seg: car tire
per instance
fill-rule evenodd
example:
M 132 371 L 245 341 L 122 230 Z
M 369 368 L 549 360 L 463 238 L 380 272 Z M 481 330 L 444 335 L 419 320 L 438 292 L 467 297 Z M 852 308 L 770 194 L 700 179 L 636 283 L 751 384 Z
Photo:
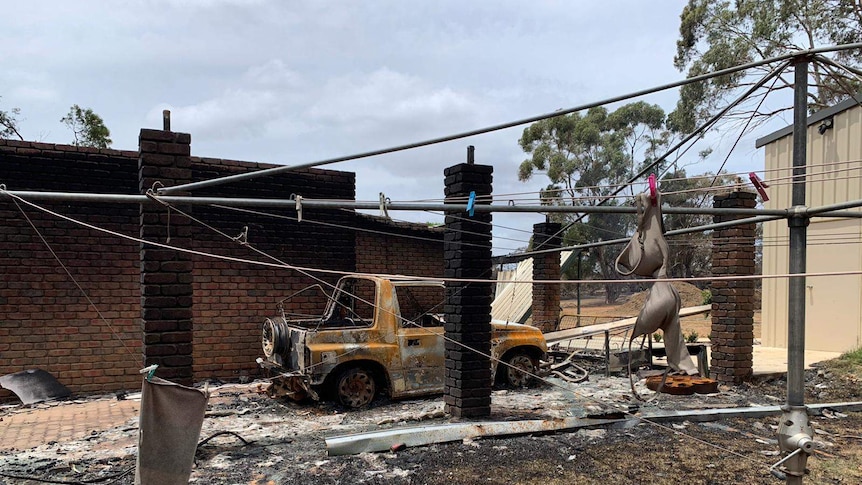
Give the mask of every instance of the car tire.
M 334 394 L 338 402 L 347 408 L 356 409 L 368 406 L 376 396 L 377 386 L 373 373 L 362 367 L 352 367 L 342 371 L 334 381 Z
M 505 365 L 502 366 L 502 372 L 504 381 L 508 387 L 515 388 L 521 388 L 530 386 L 535 380 L 534 376 L 538 368 L 538 364 L 536 360 L 525 351 L 515 351 L 505 359 Z

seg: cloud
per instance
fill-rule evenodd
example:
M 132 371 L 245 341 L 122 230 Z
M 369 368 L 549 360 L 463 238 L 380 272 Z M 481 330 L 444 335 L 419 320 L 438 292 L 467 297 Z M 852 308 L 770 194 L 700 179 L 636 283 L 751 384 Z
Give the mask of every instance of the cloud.
M 365 136 L 371 135 L 377 140 L 405 140 L 404 134 L 427 134 L 435 128 L 451 128 L 453 120 L 474 119 L 478 104 L 469 93 L 457 91 L 447 86 L 437 86 L 418 77 L 400 73 L 384 67 L 367 74 L 355 74 L 335 78 L 326 82 L 317 100 L 309 107 L 307 114 L 310 119 L 328 126 L 334 125 L 340 130 Z
M 214 95 L 192 104 L 182 105 L 160 103 L 148 109 L 147 120 L 152 126 L 160 124 L 162 109 L 171 109 L 173 129 L 193 133 L 197 144 L 224 143 L 233 140 L 239 143 L 248 143 L 254 140 L 278 140 L 290 147 L 301 145 L 305 150 L 274 154 L 280 159 L 287 157 L 297 162 L 304 156 L 324 158 L 377 149 L 445 135 L 459 128 L 476 128 L 483 113 L 481 98 L 467 91 L 460 91 L 415 76 L 385 68 L 317 80 L 291 69 L 282 59 L 272 59 L 264 63 L 249 67 Z M 390 169 L 393 175 L 428 175 L 427 167 L 441 164 L 446 156 L 437 146 L 410 152 L 408 160 L 398 155 L 376 158 L 374 164 Z
M 26 101 L 50 101 L 56 99 L 58 95 L 57 91 L 53 89 L 34 86 L 19 86 L 13 90 L 11 94 L 16 98 Z
M 282 130 L 289 126 L 294 134 L 306 131 L 301 124 L 294 121 L 285 124 L 286 119 L 294 115 L 303 97 L 304 81 L 300 75 L 289 69 L 281 60 L 273 59 L 261 65 L 251 67 L 229 86 L 216 95 L 193 104 L 176 106 L 168 103 L 161 103 L 150 109 L 147 115 L 148 123 L 159 122 L 163 108 L 171 110 L 175 129 L 194 133 L 197 140 L 206 141 L 210 139 L 227 140 L 267 137 L 273 126 L 280 126 Z

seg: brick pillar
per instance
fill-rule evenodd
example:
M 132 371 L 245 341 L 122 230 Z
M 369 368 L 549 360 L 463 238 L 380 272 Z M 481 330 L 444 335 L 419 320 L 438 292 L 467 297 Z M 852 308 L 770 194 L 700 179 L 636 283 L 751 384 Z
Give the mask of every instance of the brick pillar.
M 711 285 L 712 298 L 711 357 L 710 374 L 719 381 L 738 384 L 750 377 L 753 371 L 753 334 L 754 294 L 755 283 L 753 279 L 741 280 L 714 280 Z M 755 274 L 755 224 L 745 224 L 713 231 L 712 275 L 717 277 L 724 276 L 746 276 Z M 713 206 L 717 208 L 752 208 L 756 206 L 755 194 L 747 192 L 735 192 L 715 197 Z M 722 215 L 713 217 L 716 223 L 741 218 L 745 216 Z
M 491 390 L 492 384 L 490 355 L 491 345 L 491 318 L 492 284 L 488 283 L 446 283 L 445 334 L 448 338 L 445 344 L 445 374 L 444 397 L 446 412 L 455 417 L 481 417 L 490 415 Z M 491 271 L 491 213 L 476 211 L 472 217 L 463 212 L 447 212 L 445 220 L 444 247 L 444 278 L 490 279 Z M 464 204 L 472 190 L 478 197 L 491 195 L 493 166 L 458 164 L 444 170 L 446 202 Z M 469 349 L 478 350 L 482 355 Z
M 193 368 L 192 275 L 193 263 L 189 254 L 143 244 L 141 248 L 141 305 L 144 365 L 158 364 L 157 376 L 187 385 L 193 382 Z M 151 188 L 156 180 L 167 186 L 191 182 L 190 134 L 156 130 L 142 129 L 139 138 L 139 185 L 142 193 Z M 159 204 L 147 203 L 140 207 L 140 235 L 142 239 L 164 243 L 169 240 L 170 245 L 191 248 L 191 221 Z M 171 195 L 188 195 L 183 192 Z
M 532 324 L 544 332 L 550 332 L 558 329 L 560 310 L 560 284 L 541 284 L 533 283 L 532 288 L 533 303 L 532 308 Z M 560 252 L 533 255 L 533 280 L 559 280 L 561 276 L 560 259 Z M 533 248 L 541 250 L 559 248 L 561 244 L 561 237 L 557 234 L 561 229 L 561 223 L 545 223 L 534 224 L 533 243 Z

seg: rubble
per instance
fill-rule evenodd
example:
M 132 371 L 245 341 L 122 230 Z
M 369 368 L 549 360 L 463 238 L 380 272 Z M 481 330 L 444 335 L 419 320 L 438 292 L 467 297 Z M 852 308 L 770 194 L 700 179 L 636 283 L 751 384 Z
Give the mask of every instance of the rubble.
M 467 462 L 494 466 L 492 462 L 511 463 L 528 453 L 549 453 L 554 467 L 561 465 L 571 473 L 595 458 L 589 447 L 604 446 L 607 441 L 640 439 L 645 432 L 655 440 L 656 430 L 646 425 L 622 430 L 601 429 L 537 437 L 526 444 L 518 439 L 471 438 L 468 444 L 435 445 L 347 457 L 326 457 L 325 437 L 417 425 L 459 422 L 443 414 L 440 397 L 403 401 L 378 400 L 369 410 L 349 411 L 332 403 L 297 403 L 274 400 L 256 393 L 258 382 L 245 385 L 215 386 L 201 434 L 201 441 L 219 432 L 230 431 L 250 443 L 246 445 L 234 436 L 220 436 L 199 447 L 190 483 L 260 483 L 394 483 L 416 481 L 441 484 L 450 469 L 457 470 Z M 0 468 L 4 473 L 82 481 L 116 474 L 134 464 L 137 441 L 137 418 L 131 418 L 78 439 L 46 443 L 24 450 L 11 450 L 5 437 L 0 442 Z M 626 378 L 591 375 L 589 380 L 576 385 L 553 379 L 554 384 L 525 389 L 495 391 L 492 396 L 492 418 L 499 421 L 540 419 L 549 420 L 581 416 L 614 409 L 628 411 L 634 403 Z M 663 396 L 649 404 L 640 404 L 639 413 L 689 409 L 705 409 L 752 404 L 763 406 L 777 404 L 766 396 L 776 393 L 776 389 L 744 387 L 715 394 L 684 396 Z M 46 412 L 69 403 L 33 406 L 0 406 L 0 419 L 20 414 Z M 752 421 L 746 430 L 766 440 L 775 438 L 774 420 Z M 825 410 L 821 422 L 839 424 L 858 414 Z M 751 438 L 735 433 L 752 446 L 757 446 L 755 453 L 775 451 Z M 122 404 L 112 395 L 77 401 L 81 406 L 98 400 Z M 830 430 L 830 444 L 844 434 L 859 434 Z M 637 383 L 639 392 L 649 393 L 643 380 Z M 117 483 L 132 483 L 129 476 Z M 688 425 L 681 433 L 688 433 L 694 425 Z M 438 470 L 440 475 L 428 474 L 428 470 Z

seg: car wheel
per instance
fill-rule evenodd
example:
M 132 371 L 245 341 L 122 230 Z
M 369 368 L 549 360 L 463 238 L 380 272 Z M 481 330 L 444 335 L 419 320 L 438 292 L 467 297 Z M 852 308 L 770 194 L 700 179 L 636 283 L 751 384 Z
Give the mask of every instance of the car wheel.
M 370 404 L 375 396 L 376 392 L 376 383 L 374 377 L 368 370 L 358 367 L 355 367 L 344 370 L 335 381 L 335 394 L 339 403 L 346 407 L 354 409 L 364 407 Z
M 532 384 L 538 366 L 535 360 L 525 352 L 515 352 L 505 360 L 504 374 L 506 384 L 511 387 L 516 388 L 526 387 Z

